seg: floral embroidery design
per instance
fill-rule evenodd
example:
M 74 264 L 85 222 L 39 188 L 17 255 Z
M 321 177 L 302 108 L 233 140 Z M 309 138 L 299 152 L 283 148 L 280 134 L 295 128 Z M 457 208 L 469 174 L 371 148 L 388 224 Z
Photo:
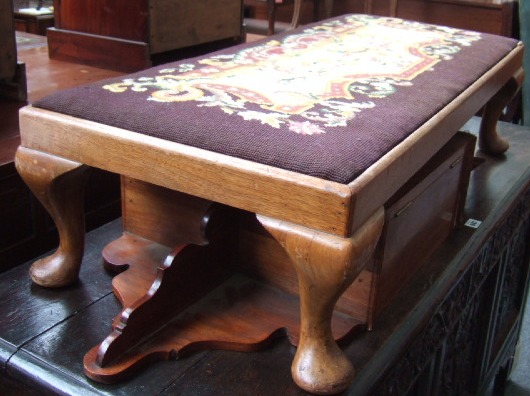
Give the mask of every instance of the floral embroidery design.
M 102 88 L 119 94 L 128 90 L 149 93 L 148 100 L 163 102 L 184 102 L 195 101 L 199 107 L 216 107 L 230 115 L 234 115 L 278 129 L 285 125 L 290 132 L 309 136 L 325 133 L 331 127 L 344 126 L 364 109 L 376 107 L 371 99 L 389 97 L 400 87 L 412 85 L 415 77 L 432 69 L 437 63 L 450 60 L 462 48 L 479 39 L 481 34 L 447 27 L 434 26 L 392 18 L 383 18 L 364 15 L 351 15 L 341 19 L 328 22 L 285 37 L 282 41 L 272 40 L 257 46 L 249 47 L 231 55 L 219 55 L 201 59 L 195 63 L 182 63 L 172 68 L 162 69 L 157 76 L 128 79 Z

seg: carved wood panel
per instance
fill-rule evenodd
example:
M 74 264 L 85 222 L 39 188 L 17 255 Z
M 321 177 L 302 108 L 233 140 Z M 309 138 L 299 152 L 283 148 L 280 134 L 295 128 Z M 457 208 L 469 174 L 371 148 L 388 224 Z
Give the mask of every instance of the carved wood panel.
M 513 336 L 516 332 L 519 321 L 528 271 L 530 252 L 530 189 L 528 189 L 471 262 L 453 288 L 439 306 L 421 332 L 414 339 L 407 351 L 370 393 L 376 395 L 467 395 L 475 394 L 481 385 L 506 363 L 514 351 L 517 338 Z

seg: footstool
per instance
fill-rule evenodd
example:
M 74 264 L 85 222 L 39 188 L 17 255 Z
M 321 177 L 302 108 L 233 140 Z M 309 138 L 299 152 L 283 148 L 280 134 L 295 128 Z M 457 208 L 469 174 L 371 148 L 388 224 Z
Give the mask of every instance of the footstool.
M 61 241 L 57 252 L 32 264 L 31 277 L 39 285 L 56 288 L 76 282 L 83 255 L 84 231 L 82 200 L 86 171 L 93 166 L 122 175 L 123 236 L 106 247 L 103 253 L 106 266 L 121 273 L 113 279 L 114 292 L 124 306 L 107 338 L 84 356 L 85 373 L 100 382 L 117 382 L 153 360 L 176 358 L 201 348 L 222 348 L 250 351 L 262 346 L 276 336 L 286 334 L 297 349 L 292 366 L 293 381 L 308 391 L 321 394 L 338 393 L 350 385 L 355 371 L 335 340 L 345 337 L 362 322 L 340 310 L 336 303 L 371 259 L 384 223 L 384 204 L 457 133 L 467 120 L 484 108 L 478 146 L 488 153 L 502 155 L 509 143 L 497 135 L 495 124 L 504 107 L 521 85 L 523 45 L 512 39 L 391 18 L 362 15 L 345 15 L 252 43 L 54 94 L 20 111 L 21 143 L 16 156 L 17 170 L 54 219 Z M 262 243 L 276 246 L 273 254 L 256 247 Z M 281 265 L 280 261 L 295 268 L 295 276 Z

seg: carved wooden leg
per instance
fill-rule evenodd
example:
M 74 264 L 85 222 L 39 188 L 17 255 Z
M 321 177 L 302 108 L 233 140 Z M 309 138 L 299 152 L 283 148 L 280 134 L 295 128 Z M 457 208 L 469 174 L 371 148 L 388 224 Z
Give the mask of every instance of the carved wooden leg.
M 59 232 L 60 244 L 56 252 L 49 256 L 35 262 L 30 269 L 30 274 L 34 282 L 40 285 L 48 287 L 60 287 L 68 285 L 77 280 L 84 250 L 84 236 L 85 232 L 83 204 L 83 193 L 88 167 L 84 165 L 20 146 L 15 157 L 16 168 L 24 181 L 53 218 Z
M 488 154 L 498 155 L 503 153 L 509 148 L 509 143 L 498 134 L 497 129 L 497 122 L 501 115 L 503 110 L 519 90 L 522 84 L 524 77 L 524 73 L 523 69 L 519 69 L 514 75 L 503 87 L 496 95 L 491 98 L 484 108 L 479 136 L 479 149 Z
M 361 271 L 364 265 L 372 254 L 381 233 L 384 220 L 384 211 L 380 208 L 351 238 L 343 238 L 313 230 L 300 226 L 258 216 L 258 220 L 284 248 L 294 264 L 298 275 L 301 309 L 301 320 L 300 341 L 292 366 L 293 379 L 300 387 L 310 392 L 320 394 L 338 393 L 347 388 L 353 379 L 354 371 L 352 364 L 339 348 L 334 340 L 331 329 L 331 317 L 337 300 Z

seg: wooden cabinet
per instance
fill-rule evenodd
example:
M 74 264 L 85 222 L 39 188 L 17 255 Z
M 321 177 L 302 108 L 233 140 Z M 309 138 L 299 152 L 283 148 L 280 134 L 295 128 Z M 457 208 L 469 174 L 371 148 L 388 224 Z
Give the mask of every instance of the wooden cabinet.
M 241 0 L 140 0 L 136 1 L 118 0 L 111 2 L 100 0 L 88 0 L 80 2 L 76 0 L 55 0 L 55 27 L 48 31 L 48 40 L 50 58 L 88 64 L 110 69 L 130 72 L 145 68 L 158 63 L 182 57 L 182 53 L 174 51 L 204 45 L 206 51 L 237 43 L 242 40 L 242 7 Z
M 397 15 L 404 18 L 443 25 L 512 37 L 518 37 L 517 14 L 517 0 L 398 0 Z
M 471 30 L 513 37 L 517 37 L 518 33 L 518 0 L 396 0 L 396 16 L 401 18 Z M 363 2 L 356 0 L 335 0 L 333 4 L 333 14 L 336 15 L 353 12 L 363 12 Z M 389 15 L 391 11 L 391 0 L 371 0 L 372 13 L 379 15 Z
M 11 0 L 0 2 L 0 94 L 0 98 L 22 101 L 26 100 L 26 75 L 24 65 L 17 62 L 17 56 L 16 41 L 14 31 L 13 4 Z M 0 133 L 0 138 L 3 136 Z
M 13 28 L 13 22 L 12 5 L 10 1 L 0 3 L 0 36 L 3 40 L 0 40 L 0 80 L 5 79 L 9 79 L 14 76 L 16 68 L 16 51 L 15 38 Z
M 22 12 L 15 11 L 14 15 L 15 19 L 15 29 L 23 32 L 45 36 L 46 35 L 46 31 L 49 27 L 53 27 L 54 23 L 54 17 L 53 13 L 40 15 L 34 15 Z

